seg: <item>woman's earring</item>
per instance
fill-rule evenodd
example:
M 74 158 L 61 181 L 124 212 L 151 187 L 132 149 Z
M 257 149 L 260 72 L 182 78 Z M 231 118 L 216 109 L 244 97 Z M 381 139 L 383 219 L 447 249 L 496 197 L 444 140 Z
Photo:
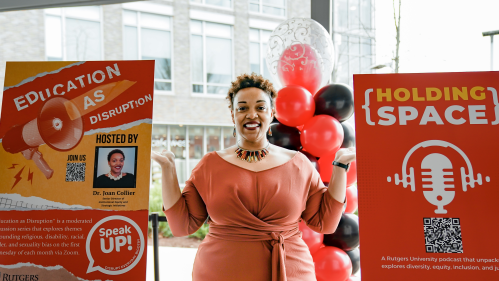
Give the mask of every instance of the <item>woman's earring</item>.
M 269 126 L 268 136 L 272 136 L 271 126 L 270 128 Z
M 234 127 L 233 133 L 233 137 L 236 137 L 236 128 Z

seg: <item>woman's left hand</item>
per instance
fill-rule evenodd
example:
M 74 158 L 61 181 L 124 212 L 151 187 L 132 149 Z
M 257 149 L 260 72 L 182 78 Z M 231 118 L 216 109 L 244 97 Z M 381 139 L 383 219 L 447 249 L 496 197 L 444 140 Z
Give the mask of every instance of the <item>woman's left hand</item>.
M 335 161 L 339 162 L 343 164 L 348 164 L 355 160 L 356 158 L 356 151 L 355 147 L 350 147 L 348 148 L 342 148 L 336 152 Z

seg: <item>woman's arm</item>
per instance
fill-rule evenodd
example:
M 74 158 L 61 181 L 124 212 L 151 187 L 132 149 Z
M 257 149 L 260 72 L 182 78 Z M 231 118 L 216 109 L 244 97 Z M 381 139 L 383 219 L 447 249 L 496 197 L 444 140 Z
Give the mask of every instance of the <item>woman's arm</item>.
M 162 195 L 163 203 L 165 210 L 169 209 L 178 201 L 181 196 L 181 194 L 176 172 L 175 163 L 175 157 L 173 153 L 169 151 L 163 150 L 164 151 L 160 154 L 153 152 L 151 154 L 151 158 L 159 164 L 160 164 L 162 172 Z
M 333 170 L 328 188 L 328 191 L 333 198 L 339 202 L 345 202 L 347 177 L 345 169 L 337 166 L 333 166 Z M 345 165 L 350 163 L 355 160 L 356 156 L 356 152 L 354 147 L 347 148 L 341 149 L 336 153 L 335 161 L 339 162 Z

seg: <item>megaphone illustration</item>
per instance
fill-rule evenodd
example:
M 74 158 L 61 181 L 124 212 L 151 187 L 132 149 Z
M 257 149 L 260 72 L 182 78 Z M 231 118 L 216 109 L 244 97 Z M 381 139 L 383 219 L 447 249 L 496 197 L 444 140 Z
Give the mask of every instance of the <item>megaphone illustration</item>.
M 67 151 L 72 149 L 79 144 L 83 136 L 83 121 L 81 117 L 72 120 L 67 112 L 78 112 L 77 108 L 73 103 L 66 99 L 61 97 L 54 97 L 47 100 L 41 108 L 38 117 L 22 125 L 18 125 L 7 131 L 3 139 L 2 144 L 3 148 L 8 152 L 13 154 L 21 152 L 26 159 L 34 161 L 37 166 L 48 180 L 52 177 L 53 171 L 44 159 L 38 148 L 41 144 L 46 144 L 53 149 L 59 151 Z

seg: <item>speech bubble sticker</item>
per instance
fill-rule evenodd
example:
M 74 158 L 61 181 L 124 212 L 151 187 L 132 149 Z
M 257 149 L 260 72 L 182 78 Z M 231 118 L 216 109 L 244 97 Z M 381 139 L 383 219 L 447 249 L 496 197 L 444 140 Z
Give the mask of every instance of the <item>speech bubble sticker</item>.
M 144 237 L 142 232 L 138 225 L 130 218 L 122 216 L 110 216 L 101 220 L 94 225 L 87 236 L 86 245 L 86 251 L 89 262 L 89 266 L 86 273 L 97 271 L 110 275 L 119 275 L 127 272 L 134 268 L 140 260 L 143 254 L 145 246 L 144 245 Z M 120 221 L 120 220 L 128 223 L 134 227 L 138 234 L 139 238 L 136 246 L 136 250 L 132 252 L 133 256 L 128 262 L 118 267 L 111 267 L 116 270 L 111 270 L 107 268 L 103 268 L 100 266 L 94 266 L 95 262 L 91 252 L 91 247 L 92 237 L 95 231 L 102 225 L 107 222 L 116 221 Z M 128 228 L 126 225 L 120 228 L 100 230 L 99 235 L 105 237 L 101 239 L 101 248 L 104 254 L 109 254 L 114 248 L 120 256 L 120 248 L 130 251 L 134 248 L 130 238 L 126 236 L 114 236 L 114 235 L 130 233 L 131 228 Z M 106 246 L 104 238 L 105 238 L 109 239 L 108 247 Z

